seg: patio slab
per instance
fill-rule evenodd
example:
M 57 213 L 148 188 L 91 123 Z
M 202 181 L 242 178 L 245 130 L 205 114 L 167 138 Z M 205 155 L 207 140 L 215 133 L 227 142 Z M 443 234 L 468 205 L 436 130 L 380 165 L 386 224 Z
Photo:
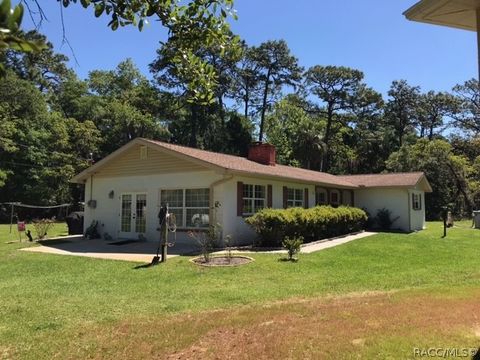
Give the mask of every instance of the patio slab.
M 143 242 L 137 241 L 121 245 L 111 244 L 115 241 L 106 241 L 102 239 L 88 240 L 78 236 L 76 237 L 60 237 L 43 241 L 41 245 L 19 249 L 23 251 L 61 255 L 78 256 L 88 257 L 101 259 L 118 260 L 147 263 L 151 262 L 152 258 L 156 254 L 158 243 L 152 242 Z M 182 255 L 190 255 L 196 251 L 195 244 L 178 242 L 172 247 L 168 247 L 168 254 L 167 258 L 170 258 Z

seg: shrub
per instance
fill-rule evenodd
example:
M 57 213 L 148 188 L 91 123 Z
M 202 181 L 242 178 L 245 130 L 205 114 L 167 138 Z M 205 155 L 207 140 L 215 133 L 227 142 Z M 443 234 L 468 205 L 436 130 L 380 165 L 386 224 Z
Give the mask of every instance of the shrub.
M 193 230 L 188 232 L 188 236 L 195 240 L 196 240 L 198 246 L 202 254 L 205 263 L 209 263 L 211 259 L 211 254 L 215 247 L 217 239 L 215 226 L 210 225 L 208 231 L 198 230 Z
M 330 206 L 320 206 L 308 209 L 299 208 L 279 209 L 264 209 L 245 220 L 256 232 L 259 236 L 261 241 L 260 246 L 279 246 L 285 237 L 291 237 L 302 236 L 308 242 L 346 234 L 362 230 L 364 228 L 367 217 L 365 211 L 352 207 L 342 207 L 334 208 Z
M 43 219 L 39 220 L 34 220 L 33 222 L 33 226 L 38 240 L 42 240 L 46 237 L 49 230 L 51 228 L 54 226 L 54 220 L 50 219 Z
M 303 244 L 304 240 L 303 236 L 289 238 L 288 236 L 283 240 L 282 245 L 288 252 L 288 258 L 289 262 L 294 260 L 294 255 L 295 255 L 300 252 L 301 245 Z
M 377 210 L 376 221 L 376 222 L 378 226 L 381 230 L 390 230 L 393 224 L 399 217 L 394 218 L 393 220 L 391 216 L 392 215 L 391 211 L 385 208 L 384 208 Z
M 233 239 L 232 235 L 228 234 L 230 235 L 226 235 L 224 239 L 224 247 L 226 251 L 227 255 L 228 261 L 230 264 L 232 257 L 232 248 L 234 245 Z

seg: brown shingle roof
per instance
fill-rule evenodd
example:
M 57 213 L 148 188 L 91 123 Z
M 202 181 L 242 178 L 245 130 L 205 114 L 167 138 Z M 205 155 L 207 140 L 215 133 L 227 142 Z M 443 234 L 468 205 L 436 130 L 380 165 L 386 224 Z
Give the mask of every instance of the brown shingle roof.
M 380 188 L 385 187 L 415 187 L 419 182 L 423 180 L 426 182 L 425 187 L 427 191 L 431 191 L 430 185 L 429 185 L 423 172 L 412 172 L 410 173 L 398 173 L 376 174 L 354 175 L 337 176 L 340 178 L 350 182 L 360 187 L 376 187 Z
M 372 174 L 368 175 L 337 176 L 326 173 L 288 166 L 280 165 L 271 166 L 258 163 L 242 157 L 218 153 L 147 139 L 137 138 L 75 176 L 71 181 L 78 183 L 84 182 L 86 178 L 97 171 L 111 160 L 121 155 L 126 149 L 137 144 L 141 144 L 159 148 L 174 155 L 183 157 L 201 164 L 231 173 L 249 176 L 259 176 L 282 179 L 304 183 L 352 189 L 360 187 L 414 187 L 422 180 L 426 191 L 432 191 L 423 173 Z
M 175 152 L 204 162 L 236 173 L 243 173 L 246 175 L 256 175 L 281 178 L 310 183 L 350 188 L 356 188 L 357 186 L 348 181 L 337 176 L 326 173 L 281 165 L 270 166 L 261 164 L 242 157 L 218 153 L 157 141 L 141 139 L 150 143 Z

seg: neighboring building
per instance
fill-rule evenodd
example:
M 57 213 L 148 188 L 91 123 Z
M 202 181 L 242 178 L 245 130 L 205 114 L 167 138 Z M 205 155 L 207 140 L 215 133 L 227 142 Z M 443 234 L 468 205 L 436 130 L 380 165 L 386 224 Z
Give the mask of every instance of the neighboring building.
M 94 220 L 99 221 L 99 232 L 109 234 L 114 238 L 138 238 L 139 233 L 151 240 L 158 239 L 158 213 L 161 205 L 168 203 L 171 212 L 175 214 L 178 228 L 177 240 L 185 240 L 186 231 L 200 227 L 207 227 L 210 220 L 215 216 L 225 235 L 231 234 L 237 243 L 250 243 L 255 235 L 243 219 L 264 207 L 283 208 L 294 206 L 312 207 L 318 204 L 343 205 L 365 208 L 373 216 L 379 209 L 388 208 L 396 220 L 393 227 L 405 231 L 422 230 L 425 226 L 424 192 L 431 192 L 430 186 L 423 173 L 376 175 L 338 176 L 320 172 L 275 164 L 275 148 L 268 144 L 253 144 L 247 158 L 228 155 L 139 138 L 127 144 L 73 178 L 72 182 L 85 184 L 85 229 Z M 220 205 L 215 212 L 215 203 Z

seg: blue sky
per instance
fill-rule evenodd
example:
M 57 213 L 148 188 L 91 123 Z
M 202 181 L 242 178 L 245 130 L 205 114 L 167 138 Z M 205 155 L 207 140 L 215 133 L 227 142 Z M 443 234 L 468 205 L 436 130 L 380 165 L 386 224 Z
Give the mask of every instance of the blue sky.
M 318 64 L 327 65 L 343 65 L 363 70 L 368 85 L 383 93 L 387 92 L 392 79 L 405 79 L 413 85 L 420 85 L 423 90 L 449 90 L 456 84 L 477 76 L 476 35 L 471 32 L 411 22 L 405 19 L 402 12 L 414 4 L 417 0 L 338 0 L 334 1 L 318 0 L 277 1 L 271 0 L 237 0 L 235 5 L 240 19 L 232 22 L 232 30 L 251 45 L 257 45 L 264 41 L 272 39 L 286 39 L 293 54 L 298 57 L 301 65 L 307 67 Z M 142 71 L 148 76 L 148 65 L 155 57 L 158 42 L 165 39 L 166 33 L 158 23 L 153 23 L 140 32 L 134 28 L 123 28 L 113 32 L 106 26 L 108 18 L 94 18 L 92 9 L 86 10 L 77 5 L 64 10 L 67 36 L 75 52 L 79 64 L 70 63 L 82 79 L 93 69 L 112 69 L 121 61 L 128 57 L 132 58 Z M 68 47 L 61 44 L 62 34 L 59 5 L 56 0 L 41 1 L 49 21 L 44 23 L 41 30 L 54 44 L 57 50 L 73 58 Z M 26 15 L 24 29 L 29 29 L 34 26 Z

